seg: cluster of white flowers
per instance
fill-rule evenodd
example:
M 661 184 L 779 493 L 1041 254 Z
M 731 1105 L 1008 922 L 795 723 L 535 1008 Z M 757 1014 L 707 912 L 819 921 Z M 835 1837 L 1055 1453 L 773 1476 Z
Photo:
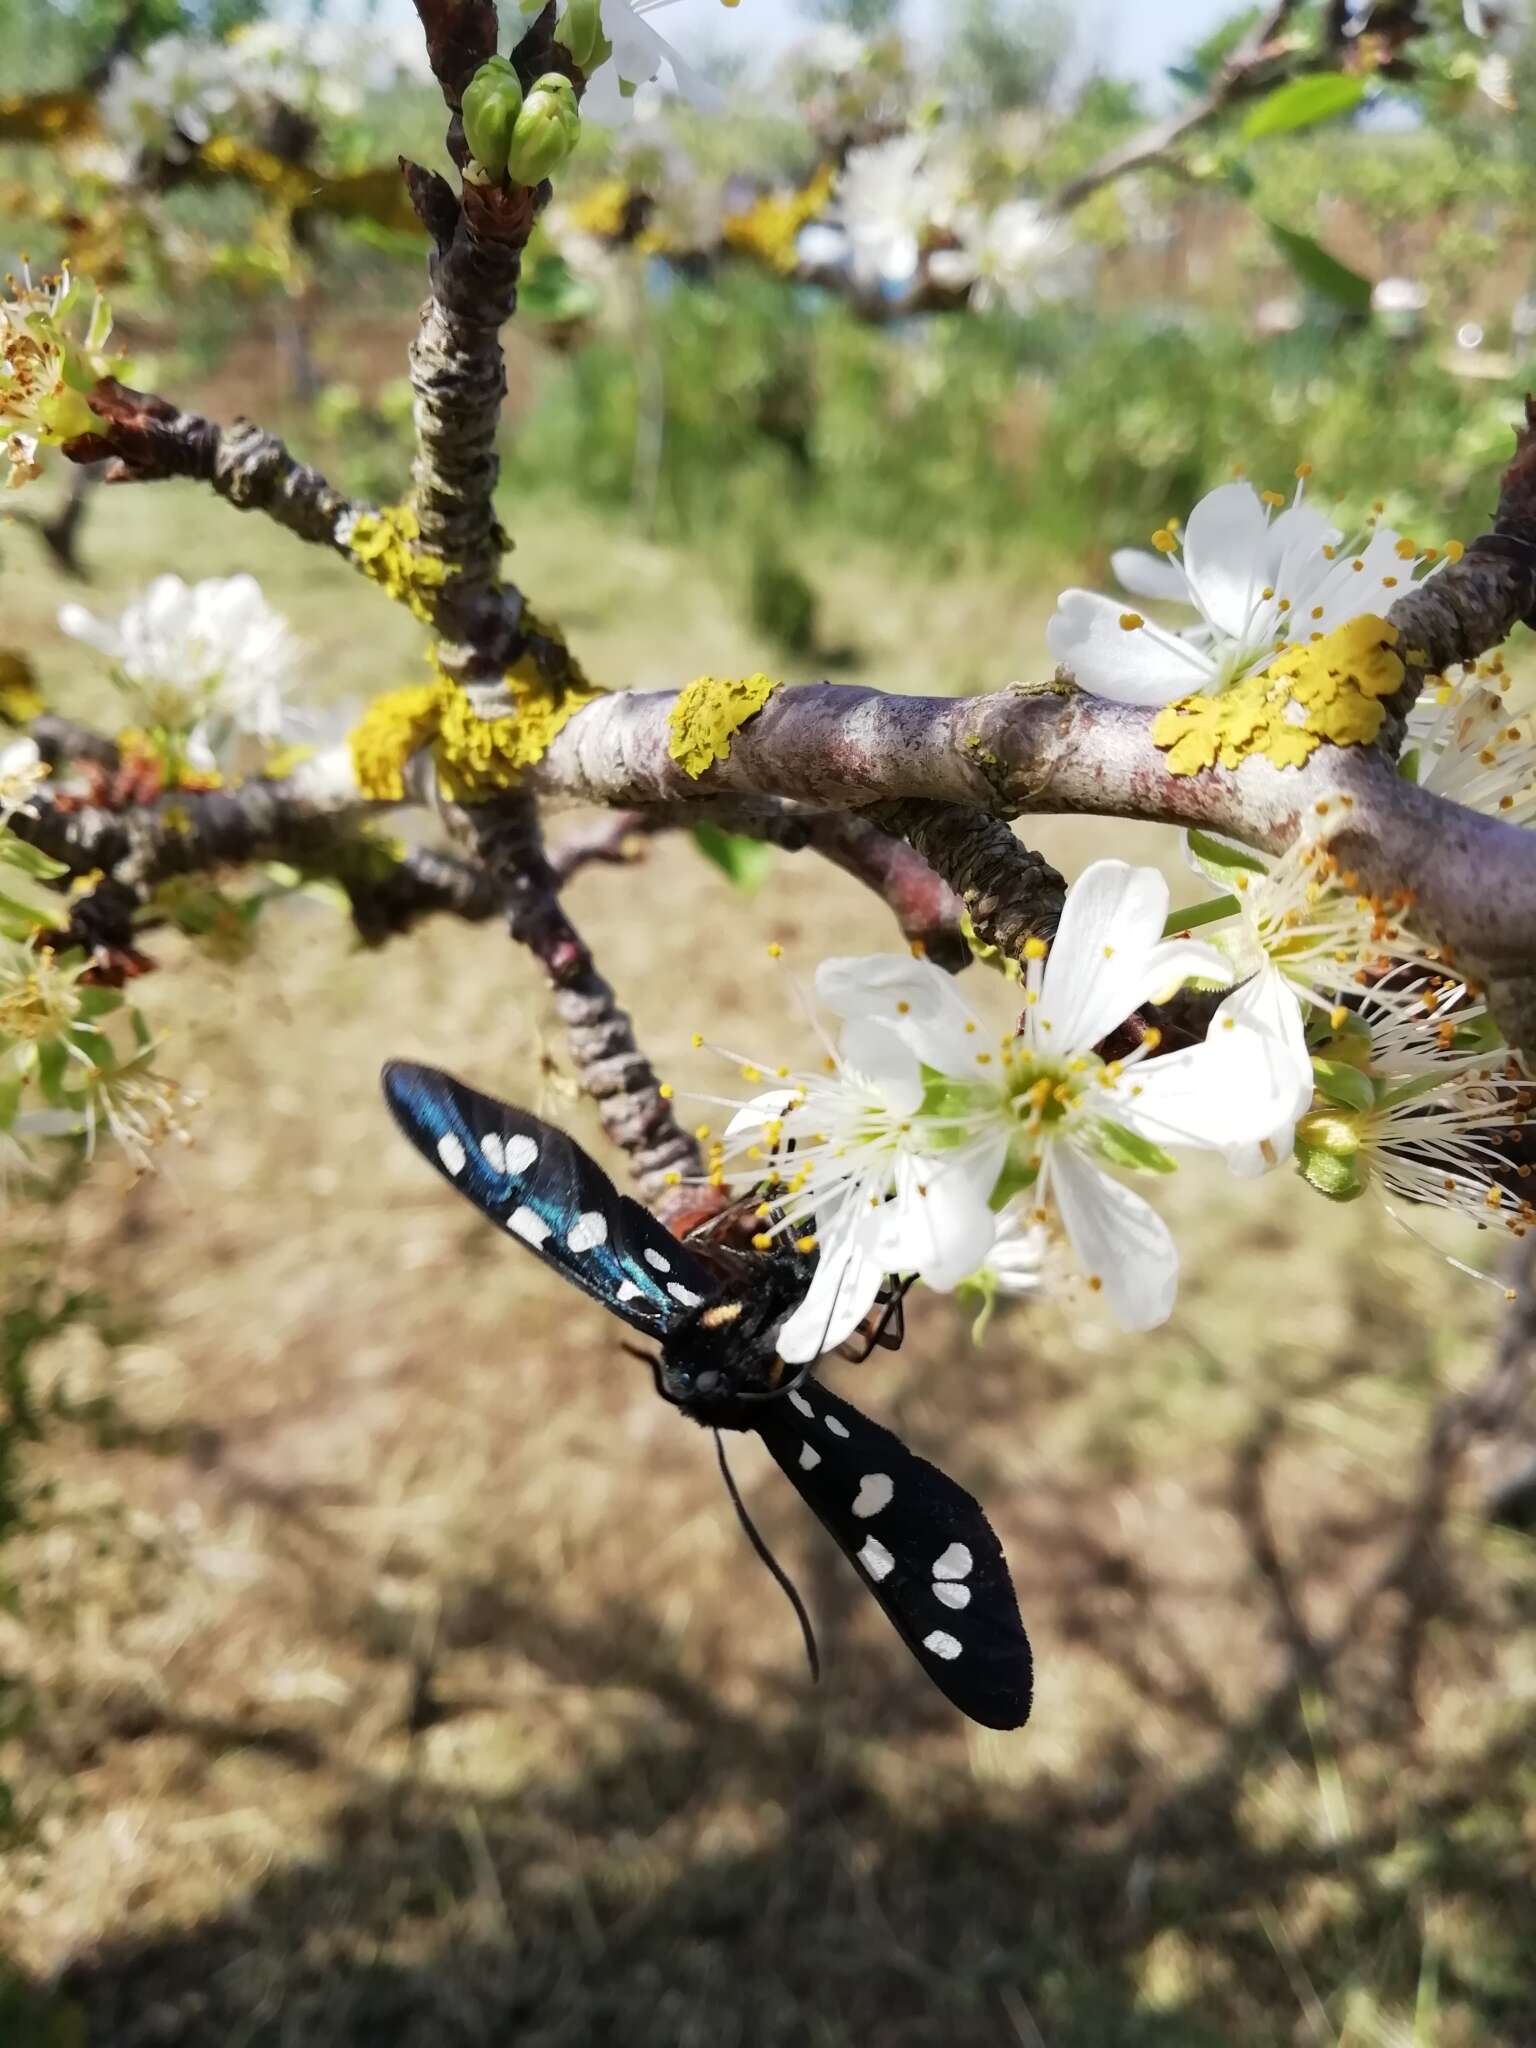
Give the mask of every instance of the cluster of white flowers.
M 357 51 L 328 46 L 286 24 L 270 22 L 248 26 L 221 43 L 180 33 L 161 37 L 138 53 L 118 58 L 98 99 L 98 114 L 108 139 L 133 155 L 182 159 L 219 134 L 257 137 L 276 104 L 318 117 L 336 118 L 354 113 L 359 105 Z
M 1323 843 L 1303 838 L 1273 861 L 1205 834 L 1187 835 L 1192 866 L 1223 893 L 1173 918 L 1160 873 L 1101 860 L 1070 888 L 1055 945 L 1029 944 L 1016 1017 L 1001 1032 L 978 1017 L 949 978 L 919 958 L 827 961 L 816 975 L 817 1010 L 840 1021 L 820 1073 L 790 1073 L 735 1111 L 710 1160 L 716 1186 L 760 1191 L 763 1249 L 782 1237 L 819 1256 L 811 1289 L 780 1337 L 784 1358 L 802 1363 L 845 1340 L 867 1315 L 886 1276 L 915 1277 L 944 1292 L 972 1278 L 990 1292 L 1037 1290 L 1068 1256 L 1125 1329 L 1148 1330 L 1172 1312 L 1179 1262 L 1169 1230 L 1125 1176 L 1172 1171 L 1176 1150 L 1215 1152 L 1244 1178 L 1293 1162 L 1314 1190 L 1339 1201 L 1374 1192 L 1522 1235 L 1535 1221 L 1527 1149 L 1536 1087 L 1502 1043 L 1477 990 L 1412 929 L 1413 892 L 1374 898 Z M 1229 690 L 1295 647 L 1387 610 L 1429 552 L 1379 526 L 1354 549 L 1314 507 L 1235 483 L 1208 495 L 1179 534 L 1173 525 L 1156 536 L 1156 554 L 1119 553 L 1115 573 L 1134 595 L 1192 608 L 1194 624 L 1165 630 L 1093 592 L 1064 592 L 1051 627 L 1051 646 L 1082 688 L 1119 701 L 1152 706 Z M 1497 659 L 1439 684 L 1413 720 L 1411 761 L 1427 787 L 1515 823 L 1536 819 L 1536 737 L 1530 717 L 1510 710 L 1510 679 Z M 1211 992 L 1215 1010 L 1203 1041 L 1170 1053 L 1139 1013 L 1191 981 Z
M 302 650 L 285 619 L 269 605 L 256 579 L 246 574 L 189 585 L 170 573 L 156 579 L 113 620 L 99 618 L 79 604 L 66 604 L 58 612 L 61 630 L 107 656 L 134 719 L 172 768 L 183 765 L 197 772 L 236 776 L 256 772 L 290 729 L 289 696 Z
M 840 232 L 846 239 L 848 268 L 861 288 L 901 297 L 911 295 L 925 279 L 944 291 L 967 294 L 979 311 L 1002 302 L 1021 312 L 1037 301 L 1065 298 L 1084 284 L 1086 256 L 1059 216 L 1029 198 L 1014 198 L 990 210 L 974 197 L 972 175 L 959 137 L 941 131 L 903 134 L 850 151 L 838 183 L 836 216 L 809 233 Z M 828 267 L 825 247 L 820 244 L 822 267 Z

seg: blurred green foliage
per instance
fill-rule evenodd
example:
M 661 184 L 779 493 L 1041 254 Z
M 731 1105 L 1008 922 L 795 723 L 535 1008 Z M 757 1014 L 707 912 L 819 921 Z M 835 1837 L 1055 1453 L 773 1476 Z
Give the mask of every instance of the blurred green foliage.
M 706 540 L 756 520 L 765 501 L 789 508 L 795 526 L 915 548 L 932 564 L 980 549 L 1091 557 L 1144 536 L 1240 465 L 1262 485 L 1287 489 L 1297 463 L 1311 462 L 1324 500 L 1358 522 L 1384 497 L 1392 520 L 1429 541 L 1480 530 L 1492 477 L 1506 455 L 1520 380 L 1457 376 L 1441 340 L 1407 344 L 1319 309 L 1294 332 L 1258 340 L 1241 310 L 1043 311 L 1025 321 L 1003 315 L 874 329 L 837 306 L 741 273 L 703 287 L 676 287 L 652 305 L 665 408 L 657 523 L 670 537 Z M 641 392 L 634 350 L 618 337 L 600 337 L 547 368 L 536 405 L 507 448 L 511 486 L 520 495 L 552 489 L 611 508 L 629 503 Z M 794 629 L 779 604 L 772 550 L 756 548 L 760 623 L 789 643 Z

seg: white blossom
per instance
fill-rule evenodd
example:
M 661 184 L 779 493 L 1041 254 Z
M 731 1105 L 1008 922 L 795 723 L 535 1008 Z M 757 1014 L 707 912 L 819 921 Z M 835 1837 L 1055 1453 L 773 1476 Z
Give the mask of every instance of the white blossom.
M 1510 681 L 1501 666 L 1488 665 L 1485 671 L 1469 667 L 1427 687 L 1409 716 L 1409 746 L 1416 752 L 1419 783 L 1435 793 L 1507 823 L 1524 825 L 1536 820 L 1536 727 L 1529 712 L 1512 712 L 1503 693 Z
M 967 290 L 973 307 L 984 311 L 1001 302 L 1022 313 L 1037 301 L 1062 299 L 1081 287 L 1086 277 L 1086 253 L 1073 239 L 1063 217 L 1029 199 L 1017 199 L 989 211 L 972 205 L 962 206 L 952 218 L 953 247 L 934 250 L 927 261 L 934 282 L 947 289 Z
M 1122 549 L 1112 558 L 1116 577 L 1135 597 L 1189 606 L 1196 617 L 1184 631 L 1162 627 L 1112 597 L 1075 588 L 1062 592 L 1046 633 L 1049 649 L 1059 665 L 1086 691 L 1118 702 L 1155 707 L 1201 691 L 1215 692 L 1266 666 L 1284 648 L 1327 633 L 1364 614 L 1384 614 L 1407 586 L 1418 550 L 1389 529 L 1377 528 L 1359 548 L 1346 547 L 1341 533 L 1298 492 L 1289 506 L 1274 493 L 1260 494 L 1245 481 L 1213 489 L 1192 511 L 1180 537 L 1171 526 L 1153 537 L 1159 553 Z
M 717 111 L 723 102 L 716 88 L 649 24 L 647 17 L 673 4 L 673 0 L 603 0 L 601 11 L 603 31 L 611 45 L 611 55 L 591 74 L 582 104 L 583 118 L 615 126 L 634 118 L 640 88 L 659 81 L 664 71 L 669 73 L 676 93 L 694 106 Z
M 1163 936 L 1169 892 L 1158 872 L 1103 860 L 1073 884 L 1051 956 L 1031 945 L 1021 1020 L 1001 1034 L 974 1014 L 953 981 L 930 963 L 901 955 L 825 962 L 816 975 L 817 1006 L 843 1020 L 823 1075 L 780 1075 L 784 1085 L 746 1105 L 727 1134 L 727 1179 L 740 1187 L 778 1180 L 765 1202 L 766 1237 L 814 1229 L 819 1264 L 807 1298 L 779 1336 L 782 1355 L 800 1363 L 841 1342 L 864 1318 L 885 1273 L 914 1274 L 942 1291 L 998 1257 L 995 1202 L 1011 1216 L 1004 1261 L 1017 1278 L 1025 1261 L 1012 1224 L 1065 1236 L 1090 1282 L 1127 1329 L 1149 1329 L 1167 1318 L 1176 1292 L 1177 1254 L 1164 1224 L 1118 1172 L 1171 1169 L 1164 1148 L 1258 1144 L 1285 1127 L 1290 1105 L 1276 1089 L 1265 1038 L 1236 1017 L 1223 1019 L 1204 1044 L 1159 1057 L 1155 1032 L 1130 1059 L 1107 1061 L 1096 1048 L 1145 1001 L 1171 993 L 1188 976 L 1224 979 L 1225 961 L 1209 947 Z M 1004 1207 L 1027 1190 L 1028 1209 Z
M 841 221 L 848 235 L 854 278 L 867 289 L 901 290 L 915 279 L 933 231 L 949 229 L 959 215 L 964 185 L 957 166 L 928 135 L 907 133 L 849 151 L 837 188 Z
M 49 771 L 42 759 L 36 742 L 28 737 L 18 737 L 0 748 L 0 831 L 17 815 L 36 816 L 34 798 L 38 789 L 48 778 Z
M 265 749 L 283 739 L 286 727 L 286 697 L 295 677 L 301 648 L 284 619 L 268 604 L 257 581 L 247 574 L 188 585 L 173 574 L 161 575 L 114 620 L 101 619 L 76 603 L 61 607 L 60 628 L 108 657 L 138 724 L 183 741 L 192 766 L 239 774 L 261 767 Z

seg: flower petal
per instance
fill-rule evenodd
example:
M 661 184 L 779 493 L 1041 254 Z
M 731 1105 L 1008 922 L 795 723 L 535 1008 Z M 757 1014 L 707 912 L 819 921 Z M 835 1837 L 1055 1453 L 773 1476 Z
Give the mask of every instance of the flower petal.
M 1091 1280 L 1098 1280 L 1108 1307 L 1125 1330 L 1145 1332 L 1168 1320 L 1176 1297 L 1178 1277 L 1178 1252 L 1167 1226 L 1141 1197 L 1065 1143 L 1051 1144 L 1042 1181 L 1044 1192 L 1055 1204 L 1079 1262 Z
M 1111 557 L 1111 568 L 1117 582 L 1128 593 L 1149 600 L 1191 603 L 1187 578 L 1179 563 L 1161 554 L 1145 550 L 1125 548 L 1114 551 Z
M 79 603 L 69 602 L 60 606 L 57 617 L 59 627 L 65 634 L 90 646 L 110 658 L 117 658 L 122 650 L 122 637 L 117 623 L 99 618 Z
M 1169 907 L 1168 883 L 1157 870 L 1108 859 L 1091 865 L 1069 889 L 1057 937 L 1046 964 L 1039 1004 L 1030 1014 L 1030 1031 L 1040 1049 L 1063 1055 L 1093 1048 L 1150 997 L 1170 992 L 1191 975 L 1221 983 L 1230 976 L 1226 961 L 1215 949 L 1187 940 L 1161 938 Z
M 779 1356 L 792 1365 L 809 1364 L 844 1341 L 856 1330 L 873 1305 L 887 1270 L 874 1248 L 872 1231 L 865 1219 L 873 1214 L 856 1201 L 847 1201 L 820 1233 L 821 1248 L 812 1282 L 804 1299 L 780 1328 L 776 1342 Z
M 885 1272 L 916 1273 L 927 1286 L 946 1293 L 979 1268 L 996 1238 L 996 1219 L 988 1204 L 1008 1150 L 1008 1132 L 1000 1126 L 997 1132 L 961 1152 L 932 1156 L 904 1155 L 896 1163 L 894 1198 L 879 1211 L 879 1257 Z
M 1192 598 L 1212 626 L 1229 638 L 1240 641 L 1247 639 L 1250 614 L 1268 578 L 1269 551 L 1268 524 L 1263 506 L 1251 483 L 1231 482 L 1208 493 L 1191 511 L 1183 537 L 1184 566 Z
M 1282 972 L 1269 962 L 1223 1000 L 1213 1021 L 1213 1032 L 1228 1017 L 1268 1040 L 1267 1058 L 1274 1076 L 1273 1085 L 1287 1103 L 1292 1122 L 1310 1107 L 1314 1092 L 1314 1073 L 1306 1041 L 1304 1009 L 1300 997 Z
M 895 1118 L 913 1115 L 922 1103 L 924 1086 L 917 1054 L 882 1023 L 861 1018 L 844 1024 L 838 1055 L 845 1071 Z
M 1276 1158 L 1287 1155 L 1297 1115 L 1295 1079 L 1288 1050 L 1276 1035 L 1219 1013 L 1203 1043 L 1141 1064 L 1124 1075 L 1110 1096 L 1121 1121 L 1157 1145 L 1223 1150 L 1267 1144 L 1277 1148 Z M 1311 1099 L 1310 1061 L 1305 1100 Z
M 1045 1227 L 1035 1220 L 1036 1198 L 1032 1195 L 1015 1196 L 995 1218 L 995 1242 L 984 1262 L 984 1270 L 991 1274 L 1002 1294 L 1021 1294 L 1033 1292 L 1043 1284 L 1045 1264 L 1049 1253 L 1049 1240 Z
M 1121 621 L 1134 615 L 1114 599 L 1080 589 L 1062 591 L 1046 632 L 1048 648 L 1055 661 L 1086 691 L 1114 702 L 1157 707 L 1202 690 L 1214 675 L 1214 666 L 1198 647 L 1150 621 L 1128 628 Z
M 973 1078 L 982 1037 L 979 1025 L 950 976 L 930 962 L 904 954 L 829 959 L 818 968 L 815 981 L 817 1004 L 845 1020 L 872 1021 L 896 1036 L 921 1062 L 951 1076 Z
M 760 1131 L 769 1124 L 780 1120 L 795 1100 L 793 1092 L 789 1090 L 773 1090 L 752 1098 L 737 1110 L 726 1127 L 725 1138 L 727 1142 L 736 1138 L 748 1136 Z

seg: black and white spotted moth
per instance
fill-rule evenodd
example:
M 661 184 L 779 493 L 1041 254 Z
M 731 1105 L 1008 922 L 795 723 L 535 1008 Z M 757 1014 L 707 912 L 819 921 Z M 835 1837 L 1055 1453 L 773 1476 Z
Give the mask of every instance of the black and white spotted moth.
M 713 1430 L 754 1431 L 852 1563 L 930 1679 L 958 1710 L 989 1728 L 1013 1729 L 1029 1716 L 1032 1658 L 1003 1551 L 978 1502 L 961 1487 L 851 1405 L 776 1357 L 775 1333 L 806 1293 L 814 1260 L 792 1251 L 751 1254 L 698 1237 L 678 1240 L 638 1203 L 619 1193 L 598 1166 L 560 1130 L 427 1067 L 395 1062 L 384 1068 L 384 1091 L 395 1118 L 417 1149 L 482 1212 L 622 1320 L 657 1343 L 656 1384 L 664 1399 Z

